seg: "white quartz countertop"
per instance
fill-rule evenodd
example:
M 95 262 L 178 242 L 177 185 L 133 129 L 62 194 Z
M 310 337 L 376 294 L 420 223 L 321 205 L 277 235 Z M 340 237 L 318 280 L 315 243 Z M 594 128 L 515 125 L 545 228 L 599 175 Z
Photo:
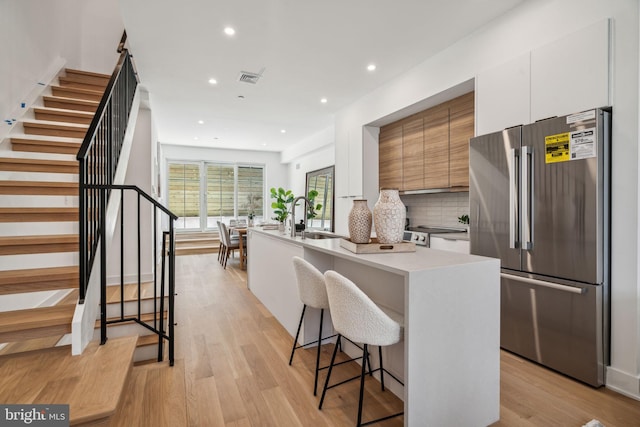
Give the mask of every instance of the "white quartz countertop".
M 276 239 L 335 256 L 395 273 L 405 275 L 415 272 L 452 267 L 461 265 L 491 261 L 498 261 L 491 258 L 426 248 L 416 246 L 416 252 L 373 254 L 356 254 L 340 246 L 340 238 L 326 239 L 303 239 L 297 235 L 294 239 L 288 234 L 282 234 L 277 230 L 264 230 L 257 228 L 249 228 L 249 233 L 259 233 Z

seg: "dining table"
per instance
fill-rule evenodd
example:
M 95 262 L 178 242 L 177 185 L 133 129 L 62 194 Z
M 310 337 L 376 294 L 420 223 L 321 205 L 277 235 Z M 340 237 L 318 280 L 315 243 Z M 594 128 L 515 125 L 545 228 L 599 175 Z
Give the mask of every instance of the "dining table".
M 245 249 L 244 241 L 246 237 L 247 231 L 247 227 L 230 227 L 233 232 L 237 232 L 239 236 L 239 245 L 240 263 L 240 267 L 242 271 L 246 269 L 245 259 L 246 259 L 245 253 L 246 247 Z

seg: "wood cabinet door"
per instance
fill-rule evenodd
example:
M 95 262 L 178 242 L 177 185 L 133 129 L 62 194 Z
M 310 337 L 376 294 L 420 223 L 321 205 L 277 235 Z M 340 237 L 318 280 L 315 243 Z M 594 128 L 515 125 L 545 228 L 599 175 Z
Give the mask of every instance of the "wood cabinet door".
M 395 123 L 381 128 L 379 138 L 379 184 L 380 188 L 395 188 L 402 189 L 402 141 L 403 133 L 402 124 Z
M 449 113 L 449 187 L 469 187 L 469 139 L 474 136 L 474 93 L 472 92 L 451 101 Z
M 423 119 L 424 155 L 424 188 L 428 189 L 445 188 L 449 187 L 449 110 L 447 106 L 438 106 L 425 111 Z
M 418 117 L 402 123 L 402 131 L 403 135 L 402 142 L 402 164 L 403 190 L 419 190 L 424 188 L 424 151 L 423 128 L 423 117 Z

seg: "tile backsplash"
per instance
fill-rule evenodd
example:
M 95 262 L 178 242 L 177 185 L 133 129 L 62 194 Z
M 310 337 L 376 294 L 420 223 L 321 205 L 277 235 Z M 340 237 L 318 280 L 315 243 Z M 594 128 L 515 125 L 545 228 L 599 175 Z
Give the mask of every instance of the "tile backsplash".
M 407 216 L 410 220 L 410 226 L 426 225 L 433 226 L 464 227 L 458 221 L 458 217 L 469 213 L 469 192 L 455 192 L 453 193 L 443 193 L 402 195 L 401 198 L 407 209 Z

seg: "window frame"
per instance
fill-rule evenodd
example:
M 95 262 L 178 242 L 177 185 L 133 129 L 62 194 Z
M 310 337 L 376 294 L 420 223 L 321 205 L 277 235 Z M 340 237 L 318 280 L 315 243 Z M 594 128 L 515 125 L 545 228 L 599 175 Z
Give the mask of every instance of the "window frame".
M 167 173 L 164 181 L 167 192 L 167 207 L 169 204 L 170 194 L 170 188 L 169 184 L 170 178 L 169 170 L 171 164 L 190 165 L 198 165 L 199 169 L 199 200 L 200 206 L 199 227 L 183 228 L 176 228 L 176 232 L 213 231 L 217 231 L 217 225 L 208 226 L 208 208 L 207 204 L 208 200 L 207 189 L 207 165 L 216 165 L 226 167 L 232 166 L 234 172 L 233 209 L 233 218 L 239 218 L 238 214 L 240 201 L 238 199 L 238 168 L 256 168 L 262 170 L 262 194 L 261 192 L 262 217 L 255 218 L 264 220 L 267 214 L 267 210 L 265 205 L 266 199 L 266 183 L 267 169 L 266 165 L 261 163 L 239 162 L 231 162 L 204 160 L 199 161 L 174 159 L 166 159 L 166 166 Z

